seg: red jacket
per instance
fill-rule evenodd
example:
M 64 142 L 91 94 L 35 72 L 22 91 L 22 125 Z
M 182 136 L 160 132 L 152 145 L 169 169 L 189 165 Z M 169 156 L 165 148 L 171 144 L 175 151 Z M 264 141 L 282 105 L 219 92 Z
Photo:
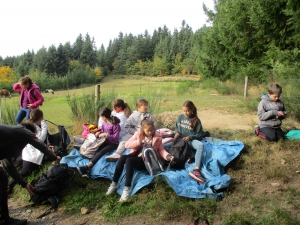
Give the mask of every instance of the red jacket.
M 144 136 L 141 134 L 140 130 L 136 132 L 135 133 L 127 142 L 126 140 L 125 147 L 127 148 L 131 148 L 131 150 L 129 154 L 134 154 L 132 155 L 138 154 L 142 146 L 140 143 L 141 140 L 144 140 Z M 162 143 L 162 139 L 160 133 L 156 131 L 152 141 L 152 146 L 155 151 L 157 151 L 161 158 L 167 160 L 166 156 L 170 155 L 164 148 Z
M 32 84 L 30 88 L 29 86 L 28 93 L 28 99 L 30 103 L 31 104 L 32 104 L 31 110 L 37 108 L 43 103 L 44 99 L 39 90 L 39 88 L 36 84 Z M 20 107 L 22 107 L 21 104 L 21 100 L 23 96 L 24 92 L 24 90 L 20 85 L 19 83 L 15 83 L 13 86 L 13 89 L 17 92 L 21 93 L 19 103 Z

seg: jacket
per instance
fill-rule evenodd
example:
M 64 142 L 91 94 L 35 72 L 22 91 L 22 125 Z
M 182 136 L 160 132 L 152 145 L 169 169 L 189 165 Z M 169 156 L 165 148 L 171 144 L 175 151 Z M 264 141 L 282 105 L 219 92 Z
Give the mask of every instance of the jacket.
M 118 113 L 114 111 L 112 111 L 111 115 L 114 116 L 115 116 L 120 119 L 120 126 L 121 130 L 120 131 L 119 138 L 121 138 L 127 133 L 125 129 L 125 125 L 126 121 L 128 118 L 126 116 L 124 111 L 122 111 Z
M 285 107 L 283 102 L 280 99 L 276 102 L 269 98 L 270 97 L 266 94 L 261 97 L 261 100 L 258 106 L 258 111 L 257 113 L 259 121 L 259 126 L 260 128 L 267 127 L 280 127 L 282 123 L 282 120 L 286 117 L 278 117 L 278 111 L 285 111 Z
M 30 103 L 31 104 L 32 104 L 31 110 L 39 107 L 44 101 L 44 99 L 39 90 L 39 87 L 35 84 L 33 84 L 29 87 L 28 92 L 28 99 Z M 13 89 L 17 92 L 21 93 L 19 103 L 20 107 L 22 107 L 21 103 L 22 97 L 23 99 L 24 90 L 20 85 L 19 83 L 15 83 L 13 86 Z
M 145 139 L 144 138 L 139 129 L 125 144 L 126 149 L 127 148 L 131 148 L 131 150 L 129 154 L 136 155 L 138 155 L 143 146 L 141 145 L 140 141 Z M 164 148 L 162 142 L 162 138 L 159 132 L 156 131 L 152 141 L 152 148 L 156 151 L 157 151 L 159 155 L 162 159 L 167 160 L 167 156 L 170 155 Z
M 201 122 L 199 118 L 198 117 L 197 123 L 195 128 L 191 128 L 190 125 L 190 123 L 191 119 L 187 117 L 183 114 L 179 115 L 176 121 L 176 123 L 174 133 L 179 133 L 180 137 L 179 135 L 180 138 L 187 137 L 187 135 L 190 139 L 190 141 L 195 140 L 202 140 L 203 134 L 203 130 Z
M 141 126 L 141 122 L 144 118 L 145 117 L 149 117 L 155 124 L 155 121 L 151 114 L 149 112 L 143 113 L 141 113 L 136 110 L 129 116 L 130 117 L 126 120 L 125 124 L 125 128 L 126 132 L 132 135 L 137 131 L 138 131 Z
M 47 145 L 37 138 L 36 135 L 21 125 L 12 126 L 6 125 L 0 125 L 0 159 L 3 167 L 7 173 L 23 187 L 25 187 L 27 183 L 22 176 L 18 173 L 17 169 L 13 165 L 12 158 L 20 155 L 22 151 L 27 144 L 30 144 L 53 160 L 56 160 L 56 155 L 51 151 L 49 151 Z
M 118 144 L 119 142 L 119 134 L 121 129 L 119 124 L 114 124 L 108 123 L 104 121 L 103 121 L 101 129 L 101 133 L 107 133 L 107 139 L 106 137 L 105 143 L 110 144 Z
M 38 165 L 41 165 L 43 158 L 44 154 L 40 151 L 34 147 L 30 144 L 27 144 L 23 150 L 22 153 L 22 159 L 26 161 L 34 163 Z M 45 143 L 46 138 L 47 140 L 48 126 L 45 120 L 42 120 L 41 123 L 41 127 L 37 126 L 39 125 L 34 124 L 36 128 L 36 136 Z

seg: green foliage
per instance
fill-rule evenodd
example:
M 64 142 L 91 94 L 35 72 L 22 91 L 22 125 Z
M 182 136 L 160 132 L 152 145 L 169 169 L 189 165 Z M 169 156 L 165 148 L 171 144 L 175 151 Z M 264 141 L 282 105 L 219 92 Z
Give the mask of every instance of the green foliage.
M 176 93 L 178 96 L 182 95 L 186 93 L 190 93 L 192 92 L 192 88 L 196 86 L 197 85 L 199 84 L 193 81 L 188 81 L 190 80 L 186 81 L 180 82 L 176 88 Z

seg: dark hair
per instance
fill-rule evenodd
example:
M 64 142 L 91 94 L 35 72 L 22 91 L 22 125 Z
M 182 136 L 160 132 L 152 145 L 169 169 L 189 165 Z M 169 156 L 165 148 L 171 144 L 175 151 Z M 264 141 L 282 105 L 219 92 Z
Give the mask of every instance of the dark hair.
M 197 109 L 193 102 L 188 100 L 183 103 L 183 107 L 186 107 L 192 111 L 192 113 L 190 117 L 191 119 L 190 127 L 193 128 L 195 128 L 197 125 L 198 116 L 197 115 Z
M 141 122 L 141 126 L 140 130 L 142 135 L 145 136 L 146 136 L 143 129 L 145 126 L 149 126 L 153 127 L 154 130 L 153 135 L 154 137 L 155 133 L 155 129 L 156 131 L 155 126 L 153 120 L 149 119 L 149 117 L 144 117 L 142 121 Z
M 117 107 L 121 107 L 125 114 L 127 118 L 131 115 L 132 112 L 130 107 L 129 106 L 124 100 L 120 99 L 115 99 L 112 103 L 112 108 L 115 109 Z
M 281 94 L 282 92 L 282 87 L 280 85 L 276 84 L 271 84 L 268 89 L 268 93 L 271 94 Z
M 42 116 L 43 118 L 43 114 L 42 110 L 41 110 L 37 108 L 35 109 L 33 109 L 30 113 L 30 117 L 29 121 L 33 123 L 34 123 L 40 119 Z
M 22 122 L 19 124 L 23 126 L 30 131 L 35 134 L 36 132 L 36 128 L 34 124 L 27 121 L 26 122 Z
M 102 107 L 99 111 L 99 116 L 102 116 L 108 119 L 112 124 L 116 124 L 120 123 L 120 119 L 114 116 L 111 116 L 111 112 L 112 112 L 109 108 L 105 107 L 103 109 Z
M 148 101 L 142 98 L 140 99 L 138 99 L 136 103 L 136 107 L 138 107 L 142 105 L 148 105 Z
M 28 75 L 24 75 L 26 76 L 20 78 L 18 81 L 18 83 L 20 83 L 22 85 L 29 84 L 30 87 L 33 83 L 31 79 Z

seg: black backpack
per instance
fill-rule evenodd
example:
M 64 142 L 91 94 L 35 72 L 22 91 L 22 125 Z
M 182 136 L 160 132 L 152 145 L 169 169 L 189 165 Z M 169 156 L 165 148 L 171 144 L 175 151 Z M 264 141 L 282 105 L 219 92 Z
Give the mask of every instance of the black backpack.
M 181 169 L 185 168 L 185 164 L 187 161 L 191 156 L 190 151 L 188 147 L 188 143 L 184 141 L 181 139 L 175 139 L 173 143 L 171 145 L 168 152 L 173 156 L 174 156 L 174 161 L 173 159 L 170 163 L 170 167 L 173 168 L 177 169 Z
M 145 146 L 142 151 L 142 157 L 144 161 L 145 165 L 146 168 L 150 175 L 151 176 L 153 176 L 161 172 L 162 171 L 164 171 L 163 166 L 162 160 L 160 158 L 157 152 L 150 146 Z
M 58 128 L 58 133 L 52 134 L 48 133 L 48 140 L 50 144 L 54 146 L 54 151 L 56 155 L 63 156 L 67 154 L 67 148 L 70 143 L 70 138 L 65 128 L 65 126 L 61 125 L 57 125 L 54 123 L 48 120 L 45 120 L 48 122 L 52 124 Z
M 50 204 L 54 210 L 57 209 L 59 201 L 58 199 L 59 195 L 62 191 L 66 189 L 67 185 L 69 184 L 75 173 L 75 171 L 69 168 L 67 164 L 60 164 L 51 166 L 41 175 L 35 178 L 31 183 L 34 188 L 34 194 L 30 196 L 30 200 L 35 204 Z

